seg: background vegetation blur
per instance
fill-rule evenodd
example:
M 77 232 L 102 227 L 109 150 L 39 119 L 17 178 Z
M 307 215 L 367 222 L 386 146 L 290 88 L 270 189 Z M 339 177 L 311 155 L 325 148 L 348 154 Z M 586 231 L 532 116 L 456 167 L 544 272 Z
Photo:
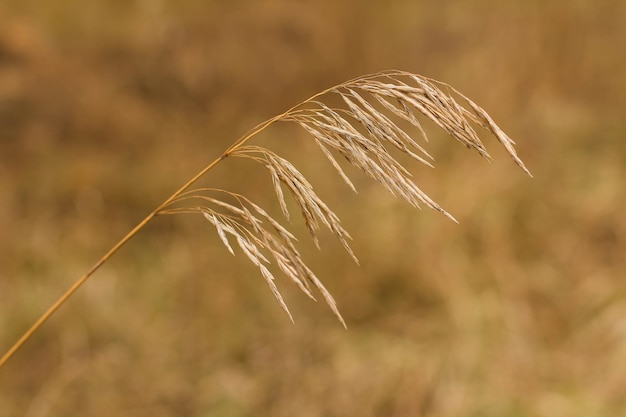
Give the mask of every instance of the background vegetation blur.
M 323 303 L 312 303 L 285 279 L 280 284 L 296 319 L 295 327 L 288 321 L 255 268 L 242 256 L 232 257 L 222 247 L 212 227 L 199 217 L 159 217 L 106 265 L 0 370 L 0 413 L 4 416 L 323 416 L 614 416 L 626 409 L 626 151 L 625 2 L 619 1 L 292 1 L 53 1 L 9 0 L 0 4 L 0 348 L 3 352 L 82 273 L 141 218 L 248 129 L 322 89 L 358 75 L 396 67 L 448 82 L 483 106 L 517 142 L 519 153 L 536 178 L 528 179 L 490 138 L 484 137 L 496 161 L 488 164 L 431 127 L 429 147 L 437 159 L 435 171 L 415 166 L 416 181 L 461 222 L 457 226 L 433 211 L 416 212 L 358 173 L 354 178 L 361 193 L 353 196 L 299 130 L 277 128 L 269 139 L 305 172 L 354 237 L 362 267 L 356 267 L 329 235 L 319 253 L 295 222 L 306 259 L 335 296 L 350 328 L 346 332 Z M 279 215 L 268 178 L 247 165 L 228 161 L 208 176 L 205 183 L 242 191 Z

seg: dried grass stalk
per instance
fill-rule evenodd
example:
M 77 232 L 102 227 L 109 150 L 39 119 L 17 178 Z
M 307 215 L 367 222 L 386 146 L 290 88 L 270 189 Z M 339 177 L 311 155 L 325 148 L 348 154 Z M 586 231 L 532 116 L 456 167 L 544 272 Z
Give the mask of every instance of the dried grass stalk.
M 49 309 L 0 360 L 1 365 L 98 269 L 123 245 L 157 215 L 192 213 L 200 214 L 215 227 L 218 237 L 233 256 L 237 247 L 257 267 L 281 306 L 293 320 L 276 284 L 270 268 L 272 264 L 309 296 L 315 300 L 314 289 L 320 293 L 341 322 L 345 325 L 332 296 L 303 260 L 294 243 L 296 239 L 285 227 L 259 206 L 242 195 L 225 190 L 206 188 L 190 190 L 191 186 L 219 163 L 229 157 L 245 158 L 260 164 L 268 171 L 284 217 L 289 221 L 290 217 L 283 189 L 288 190 L 300 210 L 313 241 L 319 247 L 318 235 L 322 225 L 330 230 L 354 260 L 358 262 L 349 244 L 350 237 L 337 216 L 314 191 L 312 185 L 292 163 L 266 148 L 247 144 L 258 134 L 277 122 L 297 123 L 309 134 L 345 183 L 356 193 L 355 187 L 336 159 L 338 154 L 379 183 L 392 194 L 402 198 L 415 207 L 425 206 L 438 211 L 453 220 L 454 218 L 423 192 L 412 179 L 409 171 L 390 153 L 391 148 L 431 167 L 433 159 L 419 143 L 397 121 L 409 122 L 417 129 L 423 142 L 427 138 L 417 114 L 427 118 L 459 142 L 487 159 L 491 158 L 473 126 L 481 127 L 496 137 L 516 163 L 530 175 L 514 148 L 514 142 L 500 129 L 486 112 L 472 101 L 447 85 L 421 76 L 401 71 L 388 71 L 356 78 L 325 90 L 302 102 L 285 112 L 259 125 L 242 137 L 153 211 L 110 250 Z M 324 102 L 328 95 L 338 95 L 343 105 L 334 108 Z

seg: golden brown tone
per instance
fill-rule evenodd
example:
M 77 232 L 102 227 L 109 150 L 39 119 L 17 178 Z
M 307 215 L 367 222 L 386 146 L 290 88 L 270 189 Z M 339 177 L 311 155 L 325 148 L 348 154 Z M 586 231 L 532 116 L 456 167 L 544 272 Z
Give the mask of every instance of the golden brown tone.
M 401 199 L 395 199 L 341 157 L 335 159 L 360 194 L 352 194 L 306 131 L 293 123 L 278 123 L 245 146 L 264 146 L 293 163 L 354 238 L 350 243 L 362 266 L 355 266 L 331 231 L 317 234 L 322 251 L 317 251 L 287 187 L 283 189 L 300 255 L 333 295 L 350 330 L 344 331 L 323 303 L 310 303 L 297 286 L 276 280 L 297 324 L 291 325 L 232 236 L 226 233 L 237 257 L 231 257 L 212 225 L 197 216 L 162 216 L 151 223 L 90 279 L 0 371 L 0 414 L 11 416 L 206 416 L 346 416 L 561 416 L 620 415 L 626 407 L 625 334 L 626 207 L 625 86 L 623 69 L 626 5 L 615 1 L 452 1 L 448 2 L 288 1 L 244 2 L 150 1 L 106 2 L 8 0 L 0 5 L 0 349 L 4 352 L 37 317 L 118 238 L 180 184 L 252 127 L 329 85 L 387 68 L 401 68 L 448 82 L 482 105 L 512 138 L 535 178 L 531 181 L 511 166 L 502 147 L 489 147 L 494 160 L 488 166 L 477 154 L 452 145 L 435 122 L 421 117 L 437 167 L 433 170 L 386 142 L 395 159 L 410 170 L 416 185 L 460 221 L 457 225 L 429 211 L 418 213 Z M 284 216 L 266 168 L 245 158 L 230 158 L 197 183 L 198 188 L 219 188 L 247 197 L 277 221 Z M 421 145 L 419 130 L 368 99 Z M 341 97 L 333 93 L 322 101 L 331 108 L 348 106 Z M 203 194 L 239 207 L 236 199 L 218 194 Z M 408 149 L 432 164 L 419 150 Z

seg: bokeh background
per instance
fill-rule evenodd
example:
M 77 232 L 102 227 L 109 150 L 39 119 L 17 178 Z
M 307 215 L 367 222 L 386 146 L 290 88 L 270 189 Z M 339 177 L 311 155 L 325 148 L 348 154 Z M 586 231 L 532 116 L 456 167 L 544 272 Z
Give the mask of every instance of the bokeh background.
M 605 0 L 435 1 L 152 1 L 4 0 L 0 5 L 0 349 L 4 352 L 43 311 L 141 218 L 249 128 L 328 86 L 362 74 L 396 67 L 448 82 L 482 105 L 514 139 L 535 179 L 525 176 L 490 137 L 484 139 L 496 161 L 487 163 L 430 126 L 430 149 L 437 159 L 435 170 L 415 168 L 416 181 L 460 221 L 458 226 L 433 211 L 418 212 L 360 175 L 354 176 L 360 195 L 351 195 L 320 155 L 313 156 L 306 136 L 297 130 L 276 129 L 269 139 L 305 172 L 351 233 L 362 266 L 356 266 L 328 234 L 319 253 L 295 222 L 305 259 L 332 291 L 350 328 L 345 331 L 322 302 L 312 303 L 285 279 L 279 283 L 297 321 L 290 324 L 254 267 L 242 256 L 230 257 L 207 222 L 194 217 L 158 217 L 115 256 L 0 371 L 0 415 L 5 416 L 550 416 L 618 416 L 626 410 L 626 72 L 626 2 Z M 241 190 L 279 216 L 268 178 L 248 166 L 225 161 L 204 183 Z

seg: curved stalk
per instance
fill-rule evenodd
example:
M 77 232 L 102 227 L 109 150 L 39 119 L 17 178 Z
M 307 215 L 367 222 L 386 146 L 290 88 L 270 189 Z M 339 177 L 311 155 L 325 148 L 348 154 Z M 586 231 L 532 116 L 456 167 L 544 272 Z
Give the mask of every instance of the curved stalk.
M 207 166 L 150 213 L 119 241 L 91 267 L 89 271 L 82 276 L 60 297 L 55 302 L 46 312 L 42 314 L 39 318 L 0 359 L 0 369 L 26 341 L 57 311 L 97 270 L 127 242 L 133 237 L 163 209 L 173 201 L 228 155 L 226 152 Z
M 189 196 L 212 202 L 230 211 L 232 219 L 208 207 L 198 206 L 178 210 L 167 208 L 184 200 L 188 189 L 222 160 L 230 156 L 249 158 L 264 166 L 271 175 L 273 186 L 286 219 L 289 215 L 281 186 L 286 187 L 299 205 L 312 238 L 317 245 L 317 232 L 321 226 L 327 227 L 339 240 L 353 259 L 358 262 L 348 243 L 350 236 L 334 212 L 321 200 L 305 177 L 288 161 L 266 148 L 246 145 L 248 141 L 277 121 L 289 121 L 298 124 L 309 133 L 347 185 L 356 190 L 333 155 L 338 154 L 382 185 L 392 194 L 401 197 L 417 208 L 422 204 L 455 219 L 431 199 L 412 181 L 410 172 L 388 152 L 387 148 L 394 148 L 429 166 L 433 166 L 412 150 L 433 158 L 400 127 L 384 113 L 411 123 L 426 137 L 413 111 L 419 112 L 458 141 L 488 159 L 489 155 L 470 123 L 480 126 L 494 135 L 512 158 L 526 173 L 530 174 L 515 151 L 513 142 L 478 105 L 446 84 L 403 71 L 388 71 L 358 77 L 319 92 L 282 113 L 259 124 L 232 144 L 222 154 L 193 177 L 150 213 L 120 240 L 63 294 L 20 338 L 0 359 L 0 369 L 38 329 L 113 255 L 157 215 L 190 212 L 202 213 L 216 228 L 223 243 L 232 252 L 228 238 L 234 239 L 244 253 L 260 270 L 282 307 L 291 316 L 274 282 L 273 275 L 265 265 L 270 263 L 261 250 L 271 253 L 279 269 L 311 297 L 310 287 L 317 288 L 340 321 L 345 325 L 331 295 L 304 262 L 292 242 L 292 235 L 260 207 L 248 200 L 243 201 L 231 193 L 238 201 L 239 207 L 196 194 L 208 189 L 193 190 Z M 317 98 L 330 93 L 337 94 L 343 101 L 343 108 L 331 108 Z M 462 107 L 449 92 L 453 92 L 470 108 Z M 264 221 L 271 226 L 269 230 L 262 227 Z

